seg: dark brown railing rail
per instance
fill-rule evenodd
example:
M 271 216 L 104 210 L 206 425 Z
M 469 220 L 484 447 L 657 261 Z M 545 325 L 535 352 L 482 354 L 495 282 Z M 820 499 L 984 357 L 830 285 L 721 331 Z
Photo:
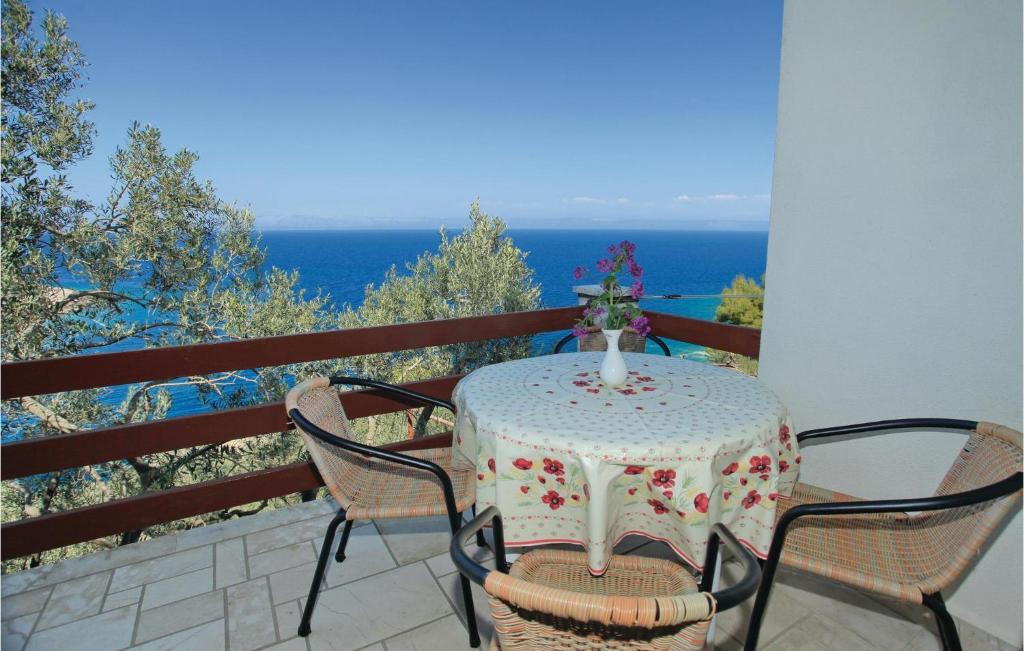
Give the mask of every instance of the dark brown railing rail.
M 51 393 L 281 365 L 541 333 L 568 329 L 579 313 L 578 306 L 499 315 L 304 334 L 228 342 L 5 363 L 1 367 L 0 398 L 6 400 Z M 311 464 L 297 463 L 6 523 L 0 527 L 3 560 L 240 505 L 317 488 L 324 482 Z M 254 406 L 12 442 L 0 447 L 3 459 L 0 478 L 4 480 L 155 453 L 286 431 L 292 427 L 280 402 Z M 757 358 L 761 333 L 757 330 L 647 311 L 654 331 L 661 336 Z M 372 390 L 346 393 L 342 399 L 347 413 L 354 418 L 399 411 L 407 406 Z M 430 395 L 448 399 L 460 375 L 412 383 L 406 386 Z M 451 445 L 450 433 L 393 444 L 392 449 L 407 450 Z

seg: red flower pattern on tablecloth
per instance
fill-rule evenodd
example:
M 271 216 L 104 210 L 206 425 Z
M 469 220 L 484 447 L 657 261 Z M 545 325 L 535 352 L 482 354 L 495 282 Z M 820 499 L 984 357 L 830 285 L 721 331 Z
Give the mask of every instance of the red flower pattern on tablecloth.
M 779 427 L 779 439 L 780 443 L 785 444 L 789 442 L 790 438 L 790 428 L 784 424 Z
M 531 469 L 533 465 L 533 461 L 523 458 L 518 458 L 512 463 L 515 467 L 521 470 L 527 470 Z
M 541 499 L 546 505 L 547 503 L 552 510 L 557 510 L 561 505 L 565 503 L 565 499 L 562 497 L 554 490 L 549 490 Z
M 694 506 L 697 511 L 701 513 L 707 513 L 709 504 L 709 498 L 707 494 L 702 492 L 694 498 Z
M 558 475 L 559 476 L 564 474 L 564 467 L 563 463 L 557 460 L 546 458 L 544 458 L 544 471 L 550 474 Z
M 789 463 L 784 460 L 780 459 L 778 463 L 779 471 L 781 473 L 785 473 L 789 468 Z
M 488 468 L 492 473 L 496 472 L 496 463 L 494 458 L 489 458 L 487 464 Z
M 771 458 L 767 455 L 755 455 L 750 458 L 750 468 L 749 473 L 763 475 L 769 473 L 771 469 Z
M 761 497 L 756 490 L 751 490 L 743 499 L 741 503 L 745 509 L 749 509 L 761 502 Z
M 661 469 L 653 471 L 652 484 L 661 488 L 668 488 L 675 485 L 676 472 L 671 469 Z
M 523 494 L 527 494 L 531 488 L 527 485 L 522 485 L 521 487 L 520 485 L 520 490 Z
M 659 500 L 651 498 L 647 500 L 648 504 L 654 509 L 655 514 L 659 515 L 667 513 L 671 510 L 666 507 L 664 503 Z
M 643 474 L 645 468 L 638 466 L 627 466 L 624 471 L 624 475 L 636 475 Z
M 734 473 L 738 470 L 739 466 L 737 462 L 733 462 L 726 467 L 722 472 L 725 477 Z

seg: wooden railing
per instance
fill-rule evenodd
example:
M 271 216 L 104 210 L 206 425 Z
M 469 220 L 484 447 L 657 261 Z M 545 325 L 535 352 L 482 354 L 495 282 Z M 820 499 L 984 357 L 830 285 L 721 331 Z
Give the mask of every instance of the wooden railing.
M 7 400 L 44 394 L 347 357 L 565 330 L 579 314 L 578 306 L 498 315 L 303 334 L 237 341 L 6 363 L 0 366 L 0 399 Z M 302 462 L 6 523 L 0 527 L 3 560 L 319 487 L 323 483 L 314 466 Z M 11 442 L 1 446 L 0 479 L 5 480 L 143 455 L 286 431 L 291 428 L 282 402 Z M 757 330 L 647 311 L 654 331 L 661 336 L 757 358 L 761 333 Z M 344 393 L 342 401 L 349 417 L 356 418 L 398 411 L 408 406 L 371 390 Z M 411 389 L 448 399 L 460 376 L 451 376 L 407 384 Z M 395 451 L 450 446 L 450 433 L 405 441 L 388 446 Z

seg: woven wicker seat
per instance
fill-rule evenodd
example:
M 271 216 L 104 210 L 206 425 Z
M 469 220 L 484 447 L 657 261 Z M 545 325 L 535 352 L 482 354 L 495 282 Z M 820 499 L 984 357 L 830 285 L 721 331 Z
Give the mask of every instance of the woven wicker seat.
M 459 528 L 462 513 L 473 506 L 475 499 L 475 471 L 474 467 L 453 468 L 451 447 L 439 448 L 399 453 L 360 444 L 352 440 L 352 429 L 341 402 L 337 384 L 367 386 L 407 402 L 411 400 L 429 407 L 441 406 L 454 412 L 454 406 L 449 402 L 413 392 L 405 388 L 357 378 L 333 378 L 317 377 L 298 384 L 288 394 L 285 406 L 328 490 L 339 504 L 339 512 L 328 528 L 299 630 L 301 636 L 309 635 L 312 616 L 336 530 L 341 522 L 346 523 L 335 559 L 342 563 L 352 524 L 355 520 L 400 518 L 444 515 L 448 517 L 453 533 Z M 471 647 L 479 644 L 468 581 L 463 578 L 463 596 L 466 604 Z
M 970 437 L 933 497 L 914 500 L 869 501 L 806 484 L 798 484 L 790 498 L 780 498 L 776 514 L 776 531 L 765 569 L 765 581 L 759 593 L 747 641 L 756 643 L 757 630 L 776 562 L 884 596 L 926 605 L 936 613 L 945 648 L 960 648 L 956 632 L 940 594 L 961 576 L 976 559 L 993 530 L 1018 508 L 1021 488 L 1021 433 L 1000 425 L 959 421 L 931 421 L 907 420 L 814 431 L 798 435 L 798 440 L 843 434 L 915 427 L 969 429 Z
M 500 517 L 493 506 L 459 532 L 451 548 L 452 557 L 462 573 L 483 585 L 491 610 L 495 633 L 491 648 L 506 651 L 527 651 L 543 649 L 592 650 L 614 649 L 691 650 L 703 649 L 711 620 L 715 613 L 735 606 L 753 594 L 761 574 L 756 559 L 721 525 L 715 525 L 705 567 L 714 568 L 720 538 L 744 563 L 747 572 L 737 585 L 713 594 L 708 591 L 713 576 L 707 572 L 700 587 L 687 569 L 671 561 L 634 556 L 613 556 L 606 573 L 599 577 L 591 575 L 585 552 L 540 549 L 527 552 L 506 571 L 503 550 Z M 490 572 L 469 558 L 464 552 L 465 539 L 490 518 L 495 534 L 496 570 Z

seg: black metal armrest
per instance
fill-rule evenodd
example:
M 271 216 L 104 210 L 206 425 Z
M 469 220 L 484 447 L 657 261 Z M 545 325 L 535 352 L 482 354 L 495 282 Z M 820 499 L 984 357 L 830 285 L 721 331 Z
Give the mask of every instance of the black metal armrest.
M 707 552 L 700 588 L 704 592 L 711 592 L 720 544 L 724 544 L 736 558 L 740 560 L 744 567 L 744 574 L 738 582 L 731 586 L 711 593 L 717 604 L 717 611 L 721 612 L 742 603 L 755 593 L 761 579 L 761 569 L 757 557 L 739 542 L 731 531 L 723 523 L 714 523 L 707 545 Z
M 331 386 L 340 384 L 373 388 L 383 392 L 415 401 L 426 406 L 433 406 L 445 408 L 454 414 L 457 410 L 452 402 L 417 392 L 404 387 L 369 379 L 340 376 L 331 376 L 330 381 Z
M 450 555 L 454 563 L 462 574 L 482 586 L 490 570 L 477 562 L 466 553 L 465 548 L 471 539 L 489 520 L 491 521 L 494 540 L 495 566 L 498 571 L 507 574 L 508 570 L 504 546 L 503 530 L 500 513 L 496 506 L 490 506 L 479 514 L 470 522 L 462 527 L 453 537 L 450 547 Z
M 888 430 L 932 428 L 936 429 L 973 430 L 979 425 L 976 421 L 950 419 L 922 418 L 908 418 L 877 421 L 848 425 L 810 430 L 797 434 L 797 440 L 801 442 L 811 439 Z

